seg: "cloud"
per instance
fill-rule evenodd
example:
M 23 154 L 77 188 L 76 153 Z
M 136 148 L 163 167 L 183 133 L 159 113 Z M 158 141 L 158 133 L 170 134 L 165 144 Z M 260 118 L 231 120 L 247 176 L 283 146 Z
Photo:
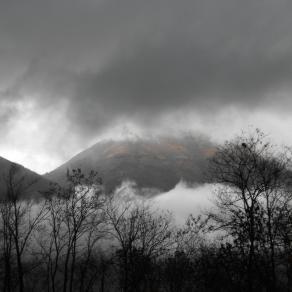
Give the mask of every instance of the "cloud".
M 118 126 L 130 125 L 143 131 L 157 132 L 169 129 L 175 132 L 181 124 L 186 129 L 200 126 L 205 131 L 208 123 L 216 123 L 231 111 L 237 113 L 240 126 L 255 119 L 247 112 L 259 112 L 280 119 L 284 115 L 290 116 L 291 100 L 292 58 L 291 15 L 292 2 L 284 0 L 246 0 L 198 0 L 194 1 L 156 0 L 143 1 L 137 0 L 86 0 L 82 1 L 56 0 L 28 0 L 24 2 L 0 0 L 0 106 L 0 131 L 11 145 L 7 137 L 19 130 L 16 120 L 27 121 L 27 115 L 34 115 L 37 131 L 48 133 L 37 145 L 56 155 L 61 145 L 69 147 L 71 154 L 87 146 L 100 137 Z M 48 117 L 57 127 L 39 121 L 39 116 Z M 27 131 L 27 142 L 35 137 L 34 131 Z M 65 159 L 63 153 L 56 160 Z M 25 104 L 34 104 L 29 110 Z M 219 132 L 226 126 L 233 124 L 228 121 Z M 21 103 L 26 111 L 20 108 Z M 55 134 L 58 138 L 52 139 Z
M 125 181 L 115 190 L 115 195 L 118 200 L 131 200 L 139 202 L 144 202 L 146 198 L 146 203 L 153 207 L 155 210 L 169 212 L 171 213 L 176 224 L 183 225 L 186 221 L 190 214 L 195 216 L 204 214 L 212 208 L 214 207 L 215 197 L 215 186 L 211 184 L 191 185 L 187 184 L 183 181 L 181 181 L 171 190 L 162 194 L 156 189 L 147 188 L 143 189 L 137 189 L 135 182 Z
M 168 192 L 159 195 L 153 199 L 154 205 L 163 210 L 169 211 L 173 214 L 176 224 L 184 224 L 189 215 L 195 215 L 203 214 L 212 207 L 214 207 L 213 202 L 213 186 L 209 184 L 206 184 L 198 186 L 187 186 L 184 182 L 180 182 L 176 187 Z

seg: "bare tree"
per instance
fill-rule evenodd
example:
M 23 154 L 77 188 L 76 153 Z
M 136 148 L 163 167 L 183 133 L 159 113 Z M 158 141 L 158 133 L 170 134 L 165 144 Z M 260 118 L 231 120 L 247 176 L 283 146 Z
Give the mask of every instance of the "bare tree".
M 267 140 L 265 136 L 259 129 L 253 135 L 243 135 L 218 147 L 214 157 L 210 160 L 209 171 L 210 177 L 213 182 L 220 184 L 217 190 L 217 206 L 219 211 L 211 214 L 218 226 L 226 231 L 240 244 L 240 248 L 244 255 L 246 248 L 248 259 L 247 269 L 248 277 L 248 291 L 255 291 L 255 254 L 261 243 L 267 248 L 269 256 L 270 273 L 269 277 L 271 280 L 269 286 L 273 292 L 276 288 L 275 259 L 275 242 L 277 237 L 279 218 L 277 212 L 283 209 L 290 199 L 290 197 L 287 187 L 288 183 L 290 160 L 286 152 L 279 154 L 273 146 Z
M 11 206 L 8 202 L 4 201 L 2 201 L 0 206 L 1 226 L 1 242 L 2 252 L 1 256 L 3 257 L 4 265 L 4 274 L 3 279 L 2 290 L 5 292 L 10 292 L 12 288 L 12 275 L 13 265 L 12 260 L 13 246 L 12 235 L 9 228 L 9 223 L 10 225 L 12 213 Z
M 50 284 L 52 291 L 60 291 L 61 287 L 56 283 L 56 279 L 58 272 L 62 272 L 63 277 L 62 292 L 73 291 L 76 279 L 76 264 L 78 260 L 78 256 L 86 256 L 87 260 L 83 264 L 83 270 L 80 272 L 86 273 L 88 268 L 89 261 L 98 241 L 104 234 L 102 225 L 105 221 L 103 208 L 105 199 L 101 187 L 101 180 L 96 172 L 91 172 L 87 177 L 79 169 L 66 172 L 68 183 L 66 187 L 62 188 L 55 184 L 46 194 L 48 198 L 47 208 L 49 214 L 46 228 L 49 235 L 49 239 L 39 243 L 42 248 L 43 254 L 46 260 L 48 273 L 50 276 Z M 80 291 L 84 291 L 82 281 L 78 284 L 80 287 Z
M 48 216 L 44 225 L 44 228 L 36 240 L 41 248 L 41 253 L 44 261 L 46 265 L 47 279 L 48 291 L 52 291 L 54 292 L 59 290 L 59 287 L 56 282 L 56 278 L 59 271 L 60 272 L 62 257 L 64 250 L 66 246 L 66 240 L 67 234 L 64 228 L 64 200 L 61 195 L 61 188 L 56 184 L 52 184 L 50 189 L 46 194 L 48 198 L 47 203 Z
M 19 291 L 24 292 L 24 275 L 23 260 L 24 254 L 27 250 L 31 238 L 34 232 L 44 219 L 46 215 L 45 203 L 42 202 L 37 204 L 36 202 L 29 198 L 24 199 L 27 192 L 36 181 L 34 180 L 28 180 L 24 175 L 20 174 L 20 170 L 18 166 L 13 164 L 9 170 L 8 174 L 4 178 L 6 189 L 6 194 L 2 200 L 0 209 L 3 222 L 3 234 L 5 250 L 5 260 L 6 274 L 5 279 L 6 283 L 5 286 L 8 291 L 11 289 L 11 261 L 15 254 L 16 259 L 17 273 Z
M 171 239 L 171 218 L 169 214 L 159 215 L 143 202 L 123 197 L 121 199 L 113 198 L 108 205 L 107 214 L 112 229 L 110 233 L 116 241 L 118 245 L 118 254 L 121 261 L 120 265 L 122 272 L 122 287 L 123 291 L 139 291 L 139 287 L 147 273 L 144 266 L 154 258 L 160 256 L 168 250 L 173 243 Z

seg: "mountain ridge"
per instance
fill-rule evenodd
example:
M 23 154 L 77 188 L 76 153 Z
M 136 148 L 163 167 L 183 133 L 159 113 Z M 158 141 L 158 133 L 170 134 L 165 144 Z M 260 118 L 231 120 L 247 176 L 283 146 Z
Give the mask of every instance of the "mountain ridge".
M 45 191 L 48 189 L 50 182 L 48 179 L 33 171 L 27 168 L 20 164 L 11 161 L 1 156 L 0 157 L 0 198 L 2 199 L 6 197 L 7 191 L 6 179 L 11 175 L 12 179 L 12 182 L 20 188 L 21 188 L 21 199 L 26 198 L 38 198 L 42 196 L 41 192 Z
M 97 143 L 73 157 L 69 160 L 54 170 L 44 175 L 44 177 L 52 181 L 59 182 L 62 186 L 66 181 L 66 177 L 67 169 L 79 168 L 86 173 L 92 170 L 98 171 L 103 180 L 107 192 L 113 191 L 126 180 L 134 181 L 139 188 L 152 188 L 167 191 L 171 189 L 181 180 L 192 183 L 203 183 L 205 180 L 203 173 L 207 162 L 207 158 L 213 155 L 215 147 L 209 140 L 203 137 L 185 136 L 180 138 L 166 137 L 162 137 L 154 139 L 141 138 L 133 140 L 129 139 L 121 140 L 117 141 L 113 140 L 105 140 Z

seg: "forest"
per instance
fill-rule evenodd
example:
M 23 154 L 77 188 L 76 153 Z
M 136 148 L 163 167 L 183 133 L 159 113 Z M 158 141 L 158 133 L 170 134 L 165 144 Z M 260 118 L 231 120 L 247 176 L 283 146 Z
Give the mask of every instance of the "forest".
M 292 291 L 292 188 L 291 148 L 272 144 L 268 137 L 258 129 L 252 134 L 242 134 L 218 146 L 213 156 L 209 158 L 207 171 L 205 175 L 208 182 L 214 185 L 214 206 L 198 215 L 190 214 L 184 225 L 180 226 L 176 225 L 171 212 L 162 211 L 152 204 L 150 199 L 128 195 L 120 196 L 116 194 L 106 195 L 103 190 L 102 179 L 97 172 L 83 173 L 81 169 L 67 170 L 67 182 L 64 187 L 54 183 L 38 198 L 23 198 L 23 194 L 33 181 L 29 183 L 19 176 L 17 166 L 12 166 L 7 174 L 2 178 L 6 187 L 0 203 L 0 290 L 4 292 L 16 291 L 21 292 L 32 291 L 63 292 L 117 291 L 130 292 L 195 292 L 268 291 Z

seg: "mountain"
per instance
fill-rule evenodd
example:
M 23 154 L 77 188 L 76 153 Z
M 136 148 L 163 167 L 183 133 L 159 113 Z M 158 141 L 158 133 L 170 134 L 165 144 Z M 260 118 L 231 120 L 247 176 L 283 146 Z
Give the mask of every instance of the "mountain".
M 207 158 L 213 154 L 215 150 L 214 145 L 204 138 L 200 137 L 187 136 L 182 138 L 161 138 L 153 140 L 149 139 L 142 139 L 118 141 L 109 140 L 100 142 L 88 149 L 80 153 L 64 164 L 59 167 L 55 170 L 45 175 L 45 177 L 62 185 L 66 180 L 67 169 L 71 170 L 79 167 L 85 174 L 92 170 L 98 171 L 103 180 L 104 185 L 107 192 L 111 192 L 125 180 L 130 180 L 136 182 L 138 188 L 153 188 L 163 191 L 167 191 L 171 189 L 181 180 L 191 183 L 200 183 L 204 182 L 204 170 L 206 166 Z
M 40 192 L 44 191 L 48 189 L 50 183 L 47 179 L 36 173 L 20 165 L 10 161 L 0 156 L 0 199 L 5 197 L 7 193 L 7 181 L 10 177 L 15 190 L 18 189 L 20 194 L 20 198 L 37 198 L 41 196 Z

